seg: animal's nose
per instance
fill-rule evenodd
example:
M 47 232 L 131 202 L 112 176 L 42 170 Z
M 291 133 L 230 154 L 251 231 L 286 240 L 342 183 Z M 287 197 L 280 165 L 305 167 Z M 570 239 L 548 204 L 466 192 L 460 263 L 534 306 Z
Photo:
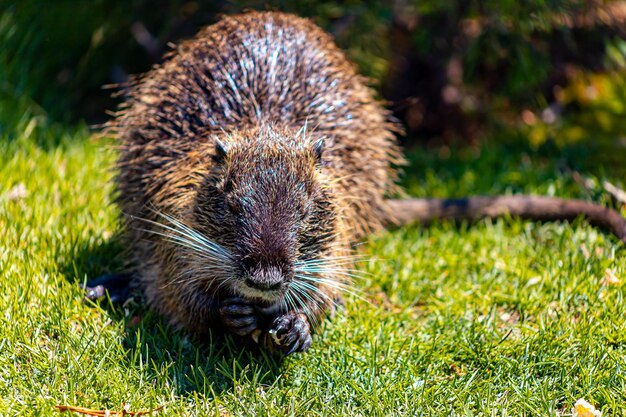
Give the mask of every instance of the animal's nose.
M 252 288 L 260 290 L 267 291 L 277 290 L 281 287 L 281 282 L 267 282 L 250 278 L 250 277 L 245 279 L 245 284 Z
M 245 279 L 245 282 L 249 287 L 264 291 L 270 291 L 279 289 L 286 278 L 281 270 L 277 267 L 258 267 L 250 269 Z

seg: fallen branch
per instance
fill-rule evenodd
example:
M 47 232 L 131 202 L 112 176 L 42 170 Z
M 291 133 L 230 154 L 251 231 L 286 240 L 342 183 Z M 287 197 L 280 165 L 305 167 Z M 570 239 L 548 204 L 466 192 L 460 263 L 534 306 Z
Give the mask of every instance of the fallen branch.
M 164 406 L 161 406 L 155 409 L 151 410 L 146 410 L 134 412 L 129 411 L 131 404 L 125 403 L 121 411 L 101 410 L 92 409 L 81 407 L 72 406 L 66 405 L 60 405 L 54 406 L 58 412 L 72 412 L 86 415 L 91 416 L 101 417 L 134 416 L 139 416 L 146 415 L 151 413 L 156 412 L 164 408 Z

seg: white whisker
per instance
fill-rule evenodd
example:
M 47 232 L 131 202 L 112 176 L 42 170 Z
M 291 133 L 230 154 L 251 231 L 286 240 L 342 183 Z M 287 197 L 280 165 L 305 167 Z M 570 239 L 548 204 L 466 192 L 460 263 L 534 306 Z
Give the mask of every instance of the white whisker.
M 169 242 L 192 252 L 194 257 L 189 257 L 183 252 L 179 259 L 188 260 L 183 271 L 170 279 L 162 287 L 178 284 L 194 285 L 204 282 L 219 281 L 216 291 L 229 282 L 235 274 L 235 258 L 228 249 L 218 244 L 182 222 L 169 215 L 153 210 L 155 214 L 166 220 L 168 224 L 144 218 L 135 218 L 155 227 L 151 228 L 139 229 L 145 232 L 163 237 L 163 241 Z
M 356 292 L 354 288 L 344 283 L 326 278 L 319 278 L 321 277 L 303 275 L 299 274 L 301 275 L 296 275 L 296 278 L 313 283 L 318 284 L 322 284 L 334 289 L 338 290 L 341 292 L 349 294 L 361 300 L 368 302 L 363 296 Z

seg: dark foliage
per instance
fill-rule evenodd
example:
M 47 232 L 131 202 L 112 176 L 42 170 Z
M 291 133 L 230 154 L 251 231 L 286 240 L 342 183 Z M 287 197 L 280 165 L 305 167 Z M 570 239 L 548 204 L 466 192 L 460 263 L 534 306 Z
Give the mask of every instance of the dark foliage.
M 407 0 L 390 2 L 375 0 L 338 2 L 305 0 L 264 2 L 253 0 L 235 2 L 174 0 L 94 0 L 88 1 L 0 0 L 0 40 L 4 49 L 0 54 L 0 101 L 11 106 L 29 96 L 26 105 L 54 120 L 86 119 L 91 124 L 106 120 L 105 110 L 114 108 L 116 102 L 102 85 L 122 83 L 132 74 L 144 72 L 170 49 L 168 43 L 191 37 L 202 26 L 215 22 L 221 14 L 237 13 L 247 9 L 270 9 L 287 11 L 311 18 L 335 37 L 336 41 L 372 80 L 409 130 L 409 137 L 442 138 L 447 142 L 458 136 L 475 143 L 486 128 L 518 116 L 526 107 L 538 112 L 555 103 L 555 88 L 569 84 L 568 72 L 573 67 L 605 72 L 607 49 L 618 43 L 611 51 L 623 60 L 626 19 L 626 7 L 622 1 L 602 2 L 598 0 L 468 1 Z

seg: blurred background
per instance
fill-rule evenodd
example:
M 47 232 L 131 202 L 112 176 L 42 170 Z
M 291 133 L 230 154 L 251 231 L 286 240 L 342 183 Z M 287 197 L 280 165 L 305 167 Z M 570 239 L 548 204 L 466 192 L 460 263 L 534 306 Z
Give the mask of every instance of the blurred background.
M 299 0 L 291 1 L 80 0 L 0 0 L 0 136 L 12 136 L 17 129 L 39 128 L 54 124 L 99 124 L 107 119 L 106 111 L 116 109 L 116 99 L 103 86 L 126 81 L 129 75 L 146 71 L 170 49 L 169 43 L 193 36 L 200 27 L 215 22 L 220 15 L 252 9 L 289 11 L 312 19 L 331 34 L 372 83 L 407 129 L 403 145 L 436 147 L 459 146 L 479 147 L 485 138 L 513 132 L 534 147 L 559 145 L 584 141 L 610 146 L 613 162 L 618 164 L 624 154 L 612 150 L 626 148 L 626 1 L 576 0 L 384 0 L 342 1 Z

